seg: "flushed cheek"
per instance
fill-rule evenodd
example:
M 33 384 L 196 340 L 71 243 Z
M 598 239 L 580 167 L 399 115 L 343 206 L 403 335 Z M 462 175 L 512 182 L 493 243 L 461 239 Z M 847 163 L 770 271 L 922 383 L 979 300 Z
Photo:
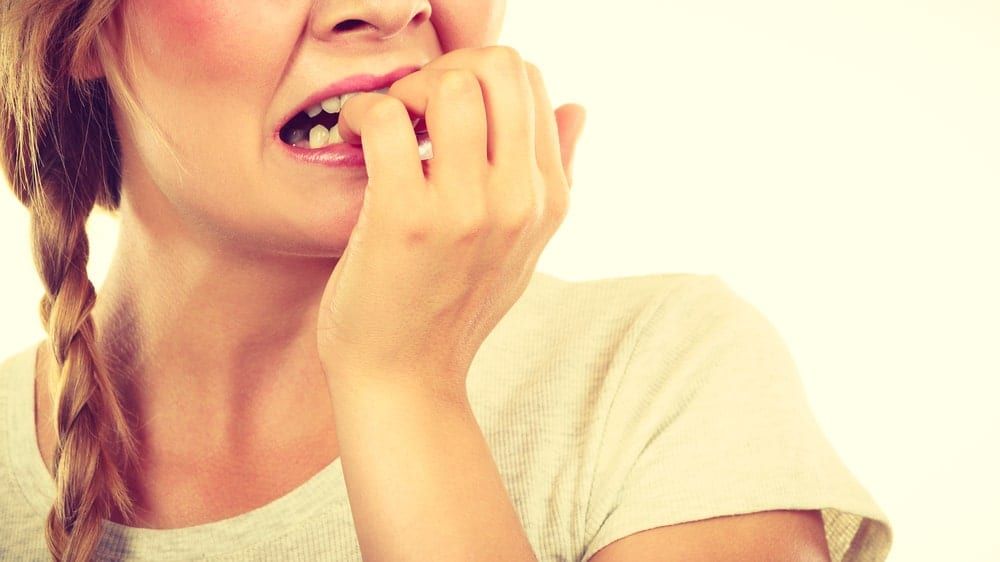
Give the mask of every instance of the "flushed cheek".
M 223 86 L 224 90 L 266 84 L 275 79 L 268 70 L 275 69 L 278 74 L 288 51 L 294 43 L 295 26 L 287 10 L 283 13 L 277 10 L 275 2 L 247 2 L 243 0 L 147 0 L 136 4 L 136 32 L 150 71 L 175 84 Z M 282 29 L 289 29 L 288 40 L 283 39 Z M 290 44 L 283 48 L 283 42 Z
M 196 160 L 209 147 L 227 146 L 241 154 L 241 139 L 262 137 L 267 109 L 287 58 L 293 49 L 301 25 L 296 23 L 288 2 L 232 0 L 201 1 L 195 0 L 147 0 L 136 3 L 131 27 L 139 41 L 140 57 L 136 87 L 143 101 L 176 142 L 181 153 Z M 285 5 L 286 14 L 274 13 L 278 4 Z

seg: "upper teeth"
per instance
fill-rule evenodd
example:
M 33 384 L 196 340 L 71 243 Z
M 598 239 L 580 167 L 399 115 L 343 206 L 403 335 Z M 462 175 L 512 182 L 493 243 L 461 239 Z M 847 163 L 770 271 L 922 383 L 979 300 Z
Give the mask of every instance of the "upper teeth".
M 290 144 L 298 146 L 307 145 L 313 149 L 321 148 L 328 145 L 343 142 L 339 134 L 338 125 L 334 125 L 331 129 L 327 129 L 322 125 L 318 124 L 307 130 L 295 129 L 290 132 Z M 346 101 L 352 97 L 367 92 L 351 92 L 331 97 L 306 109 L 305 113 L 311 118 L 315 117 L 324 111 L 330 114 L 338 113 Z M 390 88 L 386 87 L 372 92 L 386 94 Z
M 332 114 L 339 112 L 343 104 L 352 97 L 364 92 L 351 92 L 331 97 L 326 99 L 321 102 L 306 109 L 306 113 L 310 118 L 315 117 L 322 111 Z M 390 88 L 385 87 L 373 91 L 376 93 L 386 94 Z

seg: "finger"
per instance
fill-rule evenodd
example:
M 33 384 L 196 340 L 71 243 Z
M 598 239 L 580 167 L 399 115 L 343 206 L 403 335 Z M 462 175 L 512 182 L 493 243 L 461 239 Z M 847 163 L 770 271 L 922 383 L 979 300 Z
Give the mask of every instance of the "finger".
M 369 185 L 409 187 L 426 184 L 419 158 L 417 142 L 406 107 L 396 98 L 388 95 L 368 92 L 356 95 L 348 99 L 341 108 L 338 122 L 340 133 L 345 142 L 362 145 Z M 414 196 L 413 189 L 399 189 L 395 197 L 405 198 Z
M 564 167 L 570 187 L 573 185 L 573 166 L 576 150 L 586 119 L 586 112 L 583 106 L 576 104 L 565 104 L 556 109 L 555 115 L 559 131 L 560 147 Z
M 433 147 L 433 158 L 426 161 L 428 184 L 469 188 L 471 183 L 484 176 L 487 165 L 487 118 L 482 86 L 476 74 L 464 69 L 426 70 L 422 69 L 404 77 L 390 86 L 387 94 L 400 100 L 412 116 L 423 116 L 425 126 Z
M 531 84 L 535 101 L 535 107 L 536 131 L 535 135 L 536 151 L 536 158 L 539 169 L 546 178 L 559 178 L 564 184 L 566 180 L 566 172 L 562 162 L 558 128 L 543 77 L 537 66 L 531 63 L 526 63 L 526 71 Z
M 487 158 L 491 164 L 496 165 L 506 162 L 519 163 L 528 157 L 535 158 L 535 136 L 534 100 L 524 63 L 518 52 L 510 46 L 497 45 L 478 48 L 460 49 L 444 54 L 423 67 L 429 69 L 462 68 L 472 70 L 482 83 L 488 123 L 487 140 Z

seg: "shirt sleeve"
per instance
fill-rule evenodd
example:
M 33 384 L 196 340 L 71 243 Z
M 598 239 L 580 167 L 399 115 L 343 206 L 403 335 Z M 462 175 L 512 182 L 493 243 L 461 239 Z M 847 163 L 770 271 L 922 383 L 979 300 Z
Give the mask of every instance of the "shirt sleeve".
M 631 534 L 661 526 L 716 517 L 780 509 L 821 510 L 832 562 L 880 562 L 886 559 L 892 540 L 892 530 L 885 514 L 839 458 L 812 414 L 794 360 L 781 336 L 763 314 L 714 275 L 694 275 L 686 287 L 660 297 L 637 339 L 608 412 L 595 466 L 592 490 L 585 517 L 585 562 L 605 545 Z

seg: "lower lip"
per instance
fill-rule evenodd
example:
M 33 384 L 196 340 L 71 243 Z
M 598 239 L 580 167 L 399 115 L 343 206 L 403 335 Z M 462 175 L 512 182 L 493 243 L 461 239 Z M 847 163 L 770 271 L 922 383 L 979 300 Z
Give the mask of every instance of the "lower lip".
M 342 142 L 317 149 L 311 149 L 292 146 L 278 139 L 278 143 L 284 148 L 291 157 L 300 162 L 336 168 L 365 167 L 364 153 L 361 146 Z M 427 132 L 418 132 L 416 136 L 418 143 L 427 139 Z

